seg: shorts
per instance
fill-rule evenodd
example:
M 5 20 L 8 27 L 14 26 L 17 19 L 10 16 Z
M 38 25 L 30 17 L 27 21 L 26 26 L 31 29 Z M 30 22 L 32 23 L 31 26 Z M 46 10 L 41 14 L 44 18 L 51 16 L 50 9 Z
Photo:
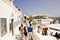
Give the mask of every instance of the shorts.
M 24 35 L 27 36 L 27 32 L 24 32 Z

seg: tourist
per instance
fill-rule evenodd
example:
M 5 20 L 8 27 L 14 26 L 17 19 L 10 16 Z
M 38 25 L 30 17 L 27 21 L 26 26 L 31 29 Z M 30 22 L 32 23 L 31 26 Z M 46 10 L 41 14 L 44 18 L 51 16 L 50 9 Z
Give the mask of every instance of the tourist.
M 24 32 L 25 40 L 27 40 L 27 27 L 25 26 L 24 28 Z
M 22 23 L 21 26 L 19 28 L 21 40 L 23 40 L 24 32 L 24 28 Z
M 40 26 L 38 26 L 38 28 L 37 32 L 40 33 Z
M 30 39 L 32 36 L 33 29 L 30 23 L 30 26 L 28 28 L 28 38 Z

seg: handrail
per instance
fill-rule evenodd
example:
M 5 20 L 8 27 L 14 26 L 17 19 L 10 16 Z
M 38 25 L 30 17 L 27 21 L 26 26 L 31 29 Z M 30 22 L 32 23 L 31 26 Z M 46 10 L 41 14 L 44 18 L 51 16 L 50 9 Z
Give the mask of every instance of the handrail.
M 58 31 L 60 31 L 59 29 L 54 28 L 50 28 L 50 29 Z

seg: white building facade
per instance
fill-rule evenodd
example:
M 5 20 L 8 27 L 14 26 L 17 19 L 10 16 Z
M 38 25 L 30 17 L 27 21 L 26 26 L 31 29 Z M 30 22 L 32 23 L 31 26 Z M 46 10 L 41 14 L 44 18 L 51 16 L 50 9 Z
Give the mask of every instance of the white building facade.
M 16 30 L 13 28 L 19 27 L 21 23 L 21 17 L 22 13 L 19 9 L 18 11 L 18 7 L 17 9 L 13 4 L 13 0 L 0 0 L 0 39 L 3 40 L 9 40 L 9 38 L 12 40 L 11 38 L 12 36 L 13 35 L 17 32 L 13 31 Z M 10 36 L 9 37 L 9 35 L 10 35 Z

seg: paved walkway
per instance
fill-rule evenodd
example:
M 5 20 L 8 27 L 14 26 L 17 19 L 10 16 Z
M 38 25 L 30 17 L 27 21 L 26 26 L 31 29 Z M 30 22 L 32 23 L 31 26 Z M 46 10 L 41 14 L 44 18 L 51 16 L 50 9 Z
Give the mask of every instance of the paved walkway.
M 10 35 L 12 34 L 10 32 L 8 35 L 7 33 L 4 37 L 3 36 L 1 40 L 15 40 L 14 36 Z

